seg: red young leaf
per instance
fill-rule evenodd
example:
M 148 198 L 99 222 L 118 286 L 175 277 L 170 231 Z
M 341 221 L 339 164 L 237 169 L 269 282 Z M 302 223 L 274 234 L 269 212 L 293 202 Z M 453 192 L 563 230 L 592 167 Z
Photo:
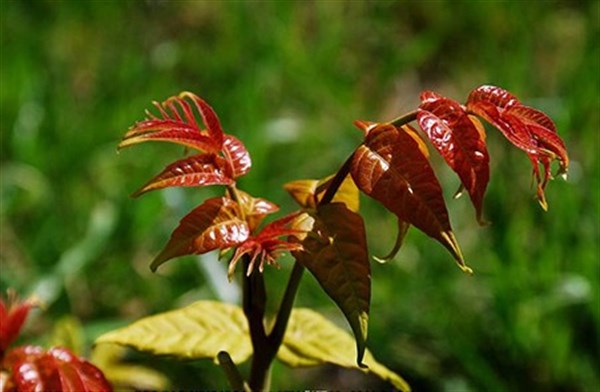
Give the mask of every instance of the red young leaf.
M 0 360 L 8 347 L 18 336 L 30 310 L 35 305 L 34 301 L 20 301 L 14 292 L 9 290 L 7 301 L 0 297 Z
M 90 363 L 76 356 L 68 350 L 63 348 L 53 348 L 46 352 L 38 346 L 25 346 L 10 351 L 7 357 L 6 363 L 12 372 L 12 379 L 18 391 L 55 391 L 78 392 L 93 392 L 112 391 L 112 387 L 105 378 L 100 370 Z
M 251 167 L 251 159 L 249 153 L 242 142 L 232 135 L 225 135 L 223 147 L 223 153 L 226 159 L 231 164 L 232 176 L 233 178 L 237 178 L 247 173 Z
M 402 220 L 415 226 L 444 245 L 451 253 L 463 271 L 472 272 L 464 263 L 460 248 L 452 231 L 440 185 L 427 158 L 422 152 L 414 138 L 402 129 L 389 124 L 380 124 L 370 130 L 363 143 L 355 152 L 350 172 L 358 188 L 380 202 Z
M 119 146 L 121 148 L 146 141 L 166 141 L 184 145 L 193 148 L 214 153 L 219 152 L 222 148 L 224 140 L 223 132 L 217 116 L 212 109 L 204 100 L 189 92 L 183 92 L 179 96 L 171 97 L 161 104 L 153 102 L 154 106 L 158 108 L 161 118 L 155 116 L 147 111 L 148 118 L 136 124 L 127 132 Z M 193 102 L 207 129 L 202 129 L 197 120 L 193 109 L 188 101 Z
M 427 135 L 434 146 L 444 158 L 448 164 L 459 176 L 463 185 L 467 190 L 475 207 L 477 220 L 483 224 L 482 212 L 483 198 L 489 179 L 489 157 L 484 139 L 478 129 L 477 119 L 469 117 L 463 106 L 453 100 L 443 97 L 432 92 L 426 91 L 421 94 L 421 104 L 417 113 L 417 119 L 420 126 Z
M 217 249 L 225 249 L 243 242 L 249 237 L 250 231 L 247 223 L 240 218 L 241 214 L 240 207 L 235 201 L 225 197 L 209 198 L 202 204 L 193 210 L 181 220 L 179 225 L 172 234 L 167 244 L 161 252 L 152 262 L 151 268 L 154 272 L 161 264 L 175 257 L 193 254 L 202 254 Z
M 222 185 L 230 185 L 234 183 L 233 179 L 224 174 L 227 170 L 227 163 L 224 158 L 211 154 L 201 154 L 185 158 L 168 165 L 165 169 L 132 195 L 136 197 L 144 193 L 152 190 L 175 186 L 184 186 L 188 187 L 195 186 Z
M 556 159 L 560 162 L 559 174 L 567 174 L 569 160 L 564 143 L 557 134 L 555 125 L 550 118 L 540 111 L 522 105 L 512 94 L 500 88 L 491 86 L 482 86 L 472 91 L 468 99 L 467 106 L 469 111 L 480 116 L 500 130 L 511 143 L 527 153 L 533 165 L 534 176 L 537 182 L 537 193 L 539 202 L 543 208 L 548 209 L 544 193 L 544 188 L 551 177 L 550 168 L 551 162 Z M 544 168 L 544 178 L 540 175 L 539 164 Z
M 246 254 L 250 256 L 250 261 L 246 276 L 250 276 L 256 264 L 258 264 L 258 269 L 262 273 L 264 269 L 264 263 L 273 264 L 277 265 L 276 259 L 285 251 L 297 251 L 302 249 L 301 244 L 280 239 L 278 237 L 294 235 L 300 233 L 299 230 L 287 227 L 298 217 L 299 213 L 293 213 L 270 223 L 264 227 L 258 235 L 249 237 L 246 241 L 239 245 L 236 250 L 229 265 L 229 279 L 231 279 L 235 270 L 235 266 L 241 257 Z

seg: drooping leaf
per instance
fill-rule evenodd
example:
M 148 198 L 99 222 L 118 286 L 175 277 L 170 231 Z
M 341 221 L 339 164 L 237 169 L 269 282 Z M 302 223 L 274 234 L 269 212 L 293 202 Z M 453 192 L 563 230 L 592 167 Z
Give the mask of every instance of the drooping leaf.
M 299 213 L 293 213 L 270 223 L 263 228 L 258 235 L 249 237 L 246 241 L 238 245 L 236 250 L 229 265 L 228 277 L 231 280 L 237 263 L 242 256 L 249 255 L 250 261 L 246 275 L 249 276 L 253 271 L 256 264 L 258 264 L 258 269 L 262 273 L 264 269 L 264 264 L 278 265 L 276 261 L 281 254 L 286 251 L 297 251 L 302 249 L 302 246 L 296 242 L 292 242 L 280 239 L 281 237 L 299 234 L 299 230 L 289 226 L 297 217 Z
M 173 356 L 182 359 L 192 360 L 206 358 L 215 359 L 218 353 L 223 350 L 229 353 L 236 364 L 244 362 L 252 353 L 252 346 L 250 340 L 246 318 L 241 308 L 233 305 L 212 301 L 198 301 L 186 307 L 179 309 L 143 318 L 126 327 L 109 332 L 99 337 L 95 343 L 115 343 L 153 354 Z
M 160 118 L 147 111 L 147 119 L 137 123 L 127 132 L 119 146 L 121 148 L 147 141 L 164 141 L 176 143 L 211 153 L 217 153 L 222 149 L 224 141 L 224 134 L 216 114 L 206 102 L 191 92 L 184 92 L 176 96 L 171 97 L 161 104 L 153 101 L 160 114 Z M 193 104 L 207 129 L 202 128 L 196 118 L 196 113 L 190 104 Z
M 376 261 L 383 264 L 394 258 L 399 251 L 403 243 L 403 241 L 410 227 L 410 224 L 398 218 L 398 232 L 396 240 L 392 249 L 386 256 L 380 257 L 372 256 Z
M 352 337 L 346 332 L 338 327 L 315 311 L 303 308 L 293 309 L 282 344 L 276 357 L 289 366 L 298 367 L 315 366 L 325 364 L 331 364 L 352 369 L 358 369 L 366 373 L 371 373 L 390 383 L 396 388 L 402 391 L 410 391 L 410 386 L 403 378 L 378 362 L 367 349 L 365 353 L 364 363 L 367 367 L 358 367 L 354 359 L 352 347 Z
M 401 220 L 413 225 L 441 243 L 450 251 L 463 271 L 472 272 L 465 264 L 460 248 L 451 228 L 441 188 L 427 158 L 420 150 L 417 142 L 401 128 L 397 128 L 390 124 L 381 124 L 369 130 L 364 142 L 355 152 L 350 171 L 356 185 L 365 193 L 381 203 Z
M 243 242 L 249 237 L 250 231 L 247 223 L 240 218 L 240 207 L 235 201 L 225 197 L 210 198 L 193 210 L 181 220 L 179 225 L 174 231 L 166 246 L 152 262 L 151 268 L 154 272 L 162 264 L 172 258 L 184 255 L 205 253 L 217 249 L 224 249 Z
M 186 187 L 216 185 L 230 185 L 235 182 L 231 177 L 227 176 L 225 167 L 226 163 L 225 159 L 212 154 L 201 154 L 185 158 L 168 165 L 165 169 L 132 195 L 136 197 L 146 192 L 153 190 L 176 186 Z
M 565 145 L 561 138 L 557 135 L 555 126 L 551 119 L 543 113 L 535 109 L 522 105 L 515 96 L 503 89 L 492 86 L 481 86 L 470 93 L 467 103 L 468 110 L 484 119 L 502 132 L 505 137 L 514 145 L 526 152 L 532 163 L 534 176 L 537 182 L 537 195 L 541 206 L 546 210 L 547 206 L 544 193 L 545 186 L 551 177 L 550 168 L 552 161 L 559 160 L 559 174 L 567 174 L 569 160 Z M 539 166 L 543 166 L 544 172 L 543 178 L 540 172 Z
M 355 335 L 357 350 L 357 362 L 361 367 L 367 338 L 371 288 L 370 264 L 368 257 L 364 224 L 360 215 L 351 211 L 342 203 L 333 203 L 320 206 L 310 214 L 314 221 L 311 233 L 306 236 L 302 242 L 303 251 L 294 252 L 294 257 L 314 275 L 324 290 L 329 296 L 341 309 L 348 321 Z
M 284 188 L 301 207 L 312 209 L 316 208 L 316 205 L 323 196 L 334 175 L 332 175 L 320 180 L 298 180 L 290 182 L 284 185 Z M 359 190 L 350 176 L 348 176 L 343 181 L 332 200 L 332 202 L 340 202 L 345 204 L 351 211 L 358 212 L 360 206 L 359 195 Z M 314 196 L 318 193 L 318 197 Z
M 256 198 L 241 190 L 237 190 L 240 205 L 243 211 L 245 218 L 248 223 L 251 233 L 255 230 L 266 216 L 279 210 L 279 206 L 263 198 Z
M 12 379 L 18 391 L 54 391 L 77 392 L 95 392 L 112 391 L 112 388 L 100 370 L 86 360 L 79 358 L 67 349 L 56 347 L 46 351 L 36 346 L 21 346 L 9 352 L 4 363 L 12 372 Z
M 417 113 L 417 121 L 431 142 L 452 169 L 457 173 L 475 206 L 477 219 L 480 224 L 484 223 L 482 213 L 483 199 L 489 179 L 489 156 L 484 140 L 479 130 L 481 126 L 474 123 L 477 119 L 470 118 L 464 108 L 457 102 L 431 92 L 423 92 L 421 96 L 421 104 Z
M 244 175 L 250 170 L 252 162 L 249 153 L 242 142 L 232 135 L 225 135 L 223 147 L 223 153 L 226 160 L 230 163 L 232 171 L 232 177 L 237 178 Z

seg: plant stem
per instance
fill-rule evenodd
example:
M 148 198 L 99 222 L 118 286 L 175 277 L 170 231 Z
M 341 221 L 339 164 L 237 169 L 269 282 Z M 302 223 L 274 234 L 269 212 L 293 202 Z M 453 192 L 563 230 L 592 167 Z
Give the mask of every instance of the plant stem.
M 417 119 L 417 112 L 416 110 L 405 114 L 389 122 L 391 124 L 397 127 L 399 127 L 407 124 Z
M 347 159 L 337 172 L 334 177 L 331 181 L 323 197 L 318 204 L 323 205 L 330 203 L 341 185 L 346 177 L 349 173 L 352 162 L 354 155 L 354 151 Z
M 223 369 L 229 382 L 230 386 L 232 390 L 241 391 L 245 391 L 244 381 L 237 367 L 228 352 L 224 351 L 218 352 L 217 358 L 220 365 Z
M 272 330 L 268 337 L 270 345 L 274 347 L 278 350 L 283 340 L 295 298 L 304 270 L 304 266 L 297 261 L 296 260 L 293 267 L 284 295 Z

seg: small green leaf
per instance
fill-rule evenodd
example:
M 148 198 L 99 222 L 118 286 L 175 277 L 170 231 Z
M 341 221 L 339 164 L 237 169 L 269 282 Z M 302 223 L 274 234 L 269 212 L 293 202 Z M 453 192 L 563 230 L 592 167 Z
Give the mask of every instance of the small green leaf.
M 212 301 L 198 301 L 184 308 L 159 314 L 141 319 L 126 327 L 109 332 L 99 337 L 95 343 L 114 343 L 131 347 L 138 350 L 158 355 L 168 355 L 183 359 L 215 358 L 220 351 L 227 351 L 235 363 L 242 363 L 251 355 L 252 349 L 245 317 L 241 308 L 236 306 Z
M 277 355 L 278 359 L 287 365 L 293 367 L 302 367 L 322 365 L 327 363 L 351 369 L 358 369 L 366 373 L 371 373 L 389 382 L 396 388 L 402 391 L 410 391 L 410 387 L 403 378 L 375 360 L 372 354 L 367 350 L 364 357 L 364 363 L 369 367 L 365 368 L 359 367 L 354 360 L 354 354 L 352 348 L 352 336 L 351 336 L 318 313 L 310 309 L 300 308 L 292 311 L 287 330 L 281 347 Z
M 398 218 L 398 234 L 394 246 L 390 252 L 385 256 L 381 257 L 373 256 L 373 259 L 378 262 L 383 264 L 393 259 L 399 251 L 403 243 L 403 241 L 407 233 L 410 226 L 410 223 L 404 221 Z
M 356 338 L 357 352 L 357 363 L 361 366 L 366 343 L 370 302 L 371 280 L 364 225 L 360 215 L 351 211 L 342 203 L 334 203 L 320 206 L 311 214 L 314 220 L 312 230 L 302 241 L 303 251 L 293 253 L 299 262 L 311 271 L 326 292 L 340 308 L 348 320 Z

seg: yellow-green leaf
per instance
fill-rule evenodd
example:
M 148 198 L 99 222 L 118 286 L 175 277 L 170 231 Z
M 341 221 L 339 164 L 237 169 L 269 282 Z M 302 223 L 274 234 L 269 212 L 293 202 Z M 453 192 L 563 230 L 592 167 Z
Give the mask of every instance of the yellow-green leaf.
M 242 363 L 253 353 L 245 317 L 241 308 L 236 306 L 213 301 L 198 301 L 186 307 L 141 319 L 126 327 L 109 332 L 99 337 L 95 343 L 114 343 L 131 347 L 138 350 L 158 355 L 168 355 L 183 359 L 215 358 L 220 351 L 227 351 L 235 363 Z
M 284 188 L 301 207 L 313 209 L 316 208 L 315 194 L 318 194 L 320 200 L 325 192 L 329 183 L 333 179 L 333 175 L 320 180 L 298 180 L 290 182 L 284 185 Z M 359 201 L 359 190 L 351 177 L 347 176 L 340 186 L 331 202 L 340 202 L 345 204 L 350 211 L 358 212 L 360 204 Z
M 352 212 L 342 203 L 334 203 L 321 206 L 311 213 L 314 223 L 311 231 L 302 241 L 303 251 L 293 253 L 299 262 L 311 271 L 326 292 L 340 308 L 346 317 L 356 337 L 357 353 L 357 364 L 361 364 L 365 348 L 367 335 L 371 287 L 370 266 L 368 257 L 366 239 L 363 221 L 359 214 Z
M 287 330 L 281 347 L 277 355 L 279 360 L 292 367 L 298 367 L 315 366 L 328 363 L 347 368 L 358 369 L 366 373 L 371 373 L 389 382 L 396 388 L 402 391 L 410 391 L 410 387 L 404 379 L 377 361 L 369 351 L 365 351 L 364 362 L 369 368 L 362 368 L 357 365 L 354 359 L 352 336 L 316 312 L 309 309 L 301 308 L 292 311 Z

